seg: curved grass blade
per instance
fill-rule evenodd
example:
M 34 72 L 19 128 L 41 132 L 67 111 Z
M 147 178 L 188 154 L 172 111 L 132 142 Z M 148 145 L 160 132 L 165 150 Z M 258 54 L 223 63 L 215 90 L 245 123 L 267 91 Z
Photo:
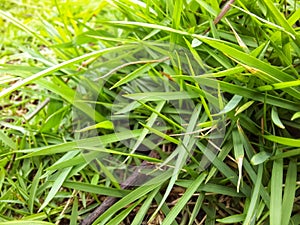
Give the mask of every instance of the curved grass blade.
M 219 115 L 224 114 L 229 112 L 235 108 L 236 108 L 236 107 L 242 99 L 244 97 L 239 95 L 234 95 L 231 100 L 227 103 L 223 110 L 216 115 Z
M 285 127 L 281 121 L 278 114 L 277 109 L 276 107 L 272 107 L 271 116 L 271 118 L 274 124 L 280 128 L 283 129 L 285 129 Z

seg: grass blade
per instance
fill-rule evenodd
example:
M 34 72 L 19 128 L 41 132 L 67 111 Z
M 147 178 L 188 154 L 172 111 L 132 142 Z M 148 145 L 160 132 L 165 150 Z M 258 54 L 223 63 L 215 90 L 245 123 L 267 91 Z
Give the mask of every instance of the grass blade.
M 71 217 L 70 221 L 70 225 L 75 225 L 77 224 L 78 212 L 78 199 L 76 195 L 73 202 Z
M 44 155 L 48 155 L 66 152 L 71 151 L 75 151 L 79 149 L 83 146 L 88 147 L 92 147 L 102 145 L 107 145 L 107 144 L 116 142 L 139 136 L 141 132 L 141 130 L 134 130 L 131 132 L 123 132 L 111 134 L 103 135 L 98 137 L 94 137 L 83 139 L 77 141 L 69 142 L 64 143 L 51 146 L 21 150 L 19 151 L 25 153 L 29 153 L 21 158 L 26 158 L 35 156 Z
M 283 129 L 285 129 L 285 127 L 281 121 L 278 115 L 277 109 L 276 107 L 272 107 L 271 116 L 271 118 L 274 124 L 280 128 Z
M 283 160 L 281 159 L 275 159 L 273 163 L 272 174 L 271 178 L 271 182 L 270 209 L 270 224 L 275 225 L 281 225 L 282 211 L 282 194 L 283 174 Z M 277 154 L 281 153 L 279 152 L 281 151 L 277 150 Z
M 265 137 L 266 139 L 276 143 L 288 146 L 299 147 L 300 147 L 300 140 L 298 139 L 289 138 L 276 136 L 272 135 L 264 135 L 264 139 Z
M 243 220 L 243 225 L 250 225 L 252 220 L 253 221 L 254 221 L 257 208 L 258 201 L 260 196 L 259 195 L 260 187 L 262 182 L 263 168 L 263 164 L 260 164 L 258 168 L 258 171 L 256 180 L 254 186 L 253 192 L 251 197 L 250 204 L 246 213 L 245 211 L 244 213 L 246 216 L 244 222 Z
M 41 206 L 39 210 L 40 211 L 44 209 L 48 204 L 55 196 L 61 187 L 63 183 L 67 177 L 70 172 L 72 168 L 64 168 L 59 174 L 57 178 L 54 182 L 51 189 L 48 194 L 45 200 Z
M 219 113 L 217 114 L 219 115 L 224 114 L 229 112 L 235 108 L 236 108 L 236 107 L 242 99 L 243 97 L 238 95 L 234 95 L 231 100 L 227 103 L 223 110 Z
M 289 225 L 293 209 L 294 202 L 296 190 L 297 172 L 297 163 L 296 159 L 291 159 L 291 160 L 289 164 L 286 177 L 286 181 L 284 189 L 284 192 L 282 204 L 282 212 L 281 225 Z
M 186 191 L 184 194 L 177 203 L 172 209 L 163 222 L 162 225 L 171 225 L 175 219 L 182 209 L 190 199 L 192 196 L 197 190 L 197 189 L 204 180 L 207 174 L 203 173 L 202 174 L 197 177 L 197 178 Z
M 43 167 L 42 169 L 42 165 L 41 164 L 32 182 L 32 185 L 30 189 L 29 196 L 29 201 L 28 199 L 29 205 L 29 209 L 31 213 L 33 213 L 34 203 L 37 198 L 36 199 L 36 195 L 39 183 L 39 180 L 42 173 Z

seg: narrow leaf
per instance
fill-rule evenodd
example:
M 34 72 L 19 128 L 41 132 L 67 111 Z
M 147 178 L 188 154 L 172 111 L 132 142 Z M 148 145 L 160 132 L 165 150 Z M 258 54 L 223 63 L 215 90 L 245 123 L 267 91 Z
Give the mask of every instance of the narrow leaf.
M 277 143 L 288 146 L 299 147 L 300 147 L 300 140 L 298 139 L 288 138 L 284 137 L 280 137 L 272 135 L 264 135 L 265 140 L 266 139 L 274 142 Z
M 273 163 L 272 173 L 271 178 L 271 186 L 270 207 L 270 224 L 275 225 L 281 225 L 282 211 L 282 195 L 283 175 L 283 160 L 281 159 L 275 159 Z M 277 153 L 281 153 L 278 150 Z
M 162 225 L 171 225 L 180 212 L 196 191 L 197 189 L 204 180 L 207 174 L 203 173 L 202 174 L 197 177 L 197 178 L 186 191 L 182 197 L 181 197 L 177 203 L 172 209 L 163 222 Z
M 290 163 L 289 164 L 286 177 L 286 181 L 284 189 L 284 194 L 282 204 L 282 218 L 281 225 L 289 225 L 291 216 L 292 214 L 295 197 L 296 190 L 297 172 L 297 163 L 296 159 L 291 159 Z
M 67 177 L 72 168 L 67 168 L 63 170 L 62 171 L 54 182 L 51 189 L 48 194 L 45 200 L 39 210 L 39 212 L 47 206 L 49 202 L 53 199 L 61 187 L 63 183 Z
M 263 151 L 261 152 L 260 152 L 254 155 L 251 159 L 251 164 L 253 165 L 257 165 L 261 164 L 267 160 L 271 157 L 271 154 L 267 152 Z
M 271 116 L 271 118 L 274 124 L 279 127 L 279 128 L 284 129 L 285 127 L 282 123 L 278 115 L 277 109 L 276 107 L 272 107 Z
M 228 102 L 222 111 L 217 114 L 219 115 L 224 114 L 231 111 L 232 110 L 237 106 L 242 99 L 243 97 L 238 95 L 234 95 L 232 99 Z

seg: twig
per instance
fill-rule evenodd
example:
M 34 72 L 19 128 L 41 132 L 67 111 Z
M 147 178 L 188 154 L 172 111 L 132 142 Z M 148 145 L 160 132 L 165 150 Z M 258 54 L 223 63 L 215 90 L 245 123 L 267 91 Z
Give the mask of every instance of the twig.
M 14 164 L 16 156 L 15 152 L 13 155 L 12 153 L 12 157 L 9 162 L 7 166 L 6 167 L 6 173 L 10 173 L 9 172 L 11 169 L 13 164 Z
M 47 98 L 30 114 L 31 115 L 25 116 L 25 120 L 28 121 L 29 121 L 37 114 L 50 102 L 50 98 L 49 97 Z
M 225 5 L 222 7 L 221 11 L 214 20 L 213 23 L 216 25 L 224 16 L 229 10 L 230 9 L 232 4 L 233 4 L 235 0 L 231 0 L 227 1 Z M 203 33 L 205 34 L 210 31 L 210 27 Z
M 223 7 L 221 11 L 218 16 L 214 19 L 214 24 L 217 24 L 224 16 L 229 10 L 230 9 L 232 4 L 233 4 L 235 0 L 229 0 Z

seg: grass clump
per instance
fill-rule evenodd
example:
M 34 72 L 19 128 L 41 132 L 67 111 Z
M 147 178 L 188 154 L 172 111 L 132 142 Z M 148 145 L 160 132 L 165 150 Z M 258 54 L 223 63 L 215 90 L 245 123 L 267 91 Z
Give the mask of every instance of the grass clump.
M 130 1 L 126 0 L 93 2 L 87 1 L 43 1 L 25 0 L 0 3 L 1 44 L 0 87 L 1 127 L 0 140 L 0 224 L 78 224 L 109 198 L 115 202 L 95 218 L 94 224 L 203 224 L 299 224 L 298 174 L 300 98 L 299 75 L 300 38 L 299 31 L 299 3 L 295 1 L 229 1 L 230 5 L 218 0 L 204 1 L 199 0 L 185 1 Z M 130 185 L 126 185 L 132 177 L 139 177 Z

